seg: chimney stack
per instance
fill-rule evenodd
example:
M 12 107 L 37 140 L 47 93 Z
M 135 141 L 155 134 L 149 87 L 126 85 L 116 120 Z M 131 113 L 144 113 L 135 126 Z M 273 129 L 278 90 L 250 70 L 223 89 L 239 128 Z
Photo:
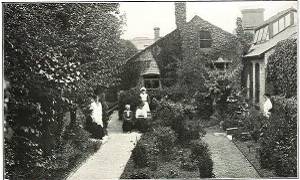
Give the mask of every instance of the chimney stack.
M 178 29 L 182 29 L 184 26 L 186 22 L 186 3 L 184 2 L 175 2 L 175 19 L 176 25 Z
M 245 9 L 241 10 L 242 16 L 242 23 L 244 30 L 250 32 L 254 33 L 254 28 L 264 21 L 264 8 L 259 8 L 257 9 Z
M 158 27 L 154 27 L 154 40 L 157 41 L 160 37 L 160 28 Z

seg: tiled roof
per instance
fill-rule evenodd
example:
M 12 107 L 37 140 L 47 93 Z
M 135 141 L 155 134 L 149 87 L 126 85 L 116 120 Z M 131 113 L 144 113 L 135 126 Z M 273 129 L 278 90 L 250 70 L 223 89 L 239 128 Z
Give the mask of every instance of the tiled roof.
M 297 10 L 293 8 L 289 8 L 289 9 L 284 10 L 271 17 L 267 20 L 258 25 L 255 29 L 257 29 L 261 28 L 261 27 L 266 25 L 269 24 L 274 21 L 278 18 L 282 16 L 290 11 L 296 11 L 297 13 Z
M 139 61 L 145 62 L 145 68 L 142 72 L 141 75 L 155 74 L 158 75 L 160 74 L 159 69 L 155 60 L 154 59 L 150 50 L 146 51 L 145 50 L 145 54 L 144 52 L 139 58 Z
M 251 57 L 260 55 L 272 48 L 280 41 L 283 40 L 290 38 L 291 36 L 295 36 L 296 33 L 297 35 L 297 25 L 293 25 L 289 27 L 276 35 L 271 39 L 263 43 L 257 44 L 252 46 L 249 51 L 247 55 L 243 56 L 246 57 Z

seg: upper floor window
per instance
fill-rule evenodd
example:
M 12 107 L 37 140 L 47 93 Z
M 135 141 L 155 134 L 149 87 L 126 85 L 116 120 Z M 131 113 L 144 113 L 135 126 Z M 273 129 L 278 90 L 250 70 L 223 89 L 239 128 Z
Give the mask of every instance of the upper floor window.
M 287 27 L 291 25 L 291 15 L 289 12 L 288 14 L 273 23 L 273 35 L 275 35 Z
M 266 26 L 256 31 L 254 39 L 254 43 L 262 42 L 268 40 L 269 38 L 269 26 Z
M 200 48 L 210 48 L 212 45 L 212 40 L 211 35 L 209 31 L 200 31 L 200 43 L 199 41 L 200 45 Z

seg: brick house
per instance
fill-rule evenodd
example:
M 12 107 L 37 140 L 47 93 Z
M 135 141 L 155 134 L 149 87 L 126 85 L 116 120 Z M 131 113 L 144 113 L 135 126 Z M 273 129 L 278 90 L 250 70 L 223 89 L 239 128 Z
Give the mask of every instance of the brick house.
M 285 10 L 278 13 L 260 24 L 254 29 L 255 33 L 253 41 L 253 44 L 247 54 L 243 57 L 244 71 L 242 75 L 244 76 L 244 82 L 242 82 L 242 86 L 246 87 L 247 91 L 247 98 L 254 104 L 260 105 L 263 101 L 263 95 L 266 93 L 272 93 L 269 85 L 266 81 L 266 69 L 268 61 L 268 57 L 274 52 L 274 48 L 277 43 L 288 38 L 297 38 L 297 10 L 290 8 Z
M 228 70 L 242 60 L 242 48 L 234 35 L 208 22 L 196 15 L 188 22 L 186 22 L 186 4 L 184 3 L 175 2 L 175 9 L 176 29 L 163 37 L 157 38 L 155 42 L 141 51 L 129 58 L 126 66 L 130 66 L 135 67 L 129 70 L 137 76 L 135 77 L 128 75 L 131 81 L 127 87 L 127 88 L 144 86 L 148 89 L 154 89 L 161 88 L 164 86 L 168 87 L 174 85 L 177 81 L 177 72 L 178 68 L 184 66 L 185 63 L 189 63 L 193 60 L 197 60 L 202 62 L 206 65 L 216 67 L 223 71 Z M 156 27 L 155 36 L 159 36 L 159 32 Z

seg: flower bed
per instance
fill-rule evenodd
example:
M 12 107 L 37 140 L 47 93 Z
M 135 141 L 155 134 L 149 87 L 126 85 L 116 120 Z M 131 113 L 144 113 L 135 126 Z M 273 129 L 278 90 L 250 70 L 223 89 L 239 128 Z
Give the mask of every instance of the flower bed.
M 193 108 L 189 105 L 162 100 L 157 103 L 157 111 L 153 118 L 152 131 L 143 134 L 135 149 L 133 151 L 132 155 L 120 179 L 151 178 L 159 179 L 162 178 L 188 178 L 213 177 L 212 170 L 212 163 L 211 156 L 207 147 L 201 140 L 201 138 L 205 133 L 202 127 L 198 121 L 193 118 Z M 211 162 L 209 163 L 202 163 L 204 162 Z

